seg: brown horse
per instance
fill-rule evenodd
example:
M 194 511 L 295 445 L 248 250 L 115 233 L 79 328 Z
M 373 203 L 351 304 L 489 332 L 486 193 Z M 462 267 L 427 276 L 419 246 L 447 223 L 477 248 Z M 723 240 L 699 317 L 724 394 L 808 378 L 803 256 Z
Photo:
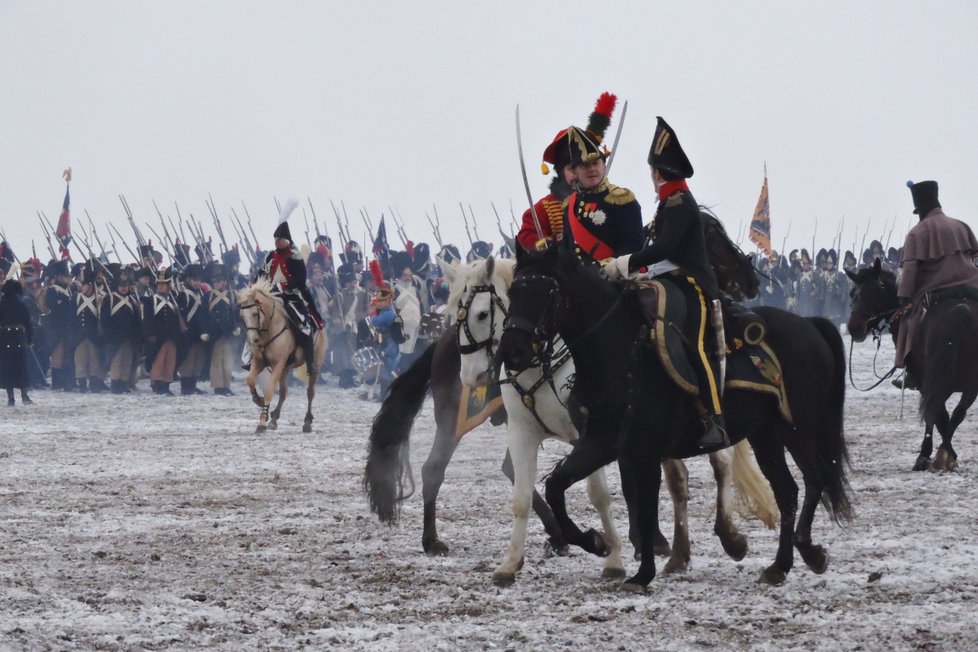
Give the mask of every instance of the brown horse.
M 312 431 L 312 403 L 319 371 L 325 357 L 327 341 L 325 332 L 321 329 L 315 332 L 312 364 L 307 364 L 306 356 L 302 347 L 298 346 L 282 298 L 276 295 L 266 279 L 259 279 L 255 284 L 236 293 L 239 309 L 247 329 L 247 337 L 253 351 L 253 357 L 247 381 L 254 402 L 262 408 L 256 432 L 261 433 L 267 428 L 275 430 L 287 392 L 287 369 L 296 369 L 296 375 L 307 383 L 307 410 L 304 420 L 302 431 L 307 433 Z M 259 373 L 266 368 L 271 370 L 271 377 L 261 397 L 256 388 L 256 379 Z M 275 408 L 269 416 L 269 407 L 277 384 L 279 388 L 279 399 Z
M 954 287 L 929 293 L 925 300 L 926 312 L 914 334 L 907 363 L 917 380 L 921 394 L 919 411 L 925 426 L 923 442 L 913 469 L 949 471 L 957 469 L 957 455 L 952 446 L 952 437 L 978 395 L 978 296 Z M 882 269 L 878 258 L 874 265 L 856 272 L 845 271 L 855 285 L 851 291 L 851 312 L 848 322 L 848 331 L 854 342 L 864 341 L 871 330 L 878 334 L 899 306 L 895 274 Z M 960 402 L 949 416 L 945 403 L 953 392 L 961 392 Z M 933 431 L 935 424 L 941 436 L 942 442 L 932 463 L 930 458 L 933 448 Z M 900 321 L 890 330 L 895 341 Z

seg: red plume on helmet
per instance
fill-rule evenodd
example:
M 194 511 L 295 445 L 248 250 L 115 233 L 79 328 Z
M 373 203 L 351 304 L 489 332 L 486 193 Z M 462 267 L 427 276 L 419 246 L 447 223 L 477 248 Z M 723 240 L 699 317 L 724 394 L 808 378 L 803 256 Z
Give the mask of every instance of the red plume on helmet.
M 613 94 L 605 92 L 600 95 L 595 105 L 595 108 L 589 117 L 586 129 L 593 134 L 598 137 L 599 141 L 603 139 L 610 122 L 617 103 L 617 97 Z
M 384 278 L 381 268 L 380 263 L 377 259 L 372 259 L 369 264 L 369 270 L 376 286 L 376 289 L 370 303 L 374 304 L 393 297 L 393 292 L 389 284 Z

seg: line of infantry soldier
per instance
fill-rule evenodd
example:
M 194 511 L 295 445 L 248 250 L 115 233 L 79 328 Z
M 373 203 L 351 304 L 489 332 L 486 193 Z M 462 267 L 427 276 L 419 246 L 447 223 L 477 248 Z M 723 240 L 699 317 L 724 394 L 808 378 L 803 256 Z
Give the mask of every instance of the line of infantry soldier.
M 8 389 L 8 404 L 14 405 L 14 389 L 22 389 L 22 402 L 30 403 L 28 389 L 49 387 L 63 391 L 131 393 L 146 376 L 155 395 L 174 395 L 171 385 L 179 381 L 181 395 L 201 394 L 198 383 L 209 382 L 214 395 L 231 396 L 232 370 L 239 365 L 244 346 L 235 293 L 250 282 L 239 270 L 240 257 L 236 247 L 225 252 L 218 263 L 211 252 L 196 248 L 197 262 L 192 262 L 189 245 L 178 245 L 172 266 L 163 268 L 162 255 L 149 244 L 138 248 L 142 263 L 128 266 L 96 259 L 72 265 L 66 260 L 52 260 L 45 266 L 35 257 L 19 263 L 7 242 L 0 243 L 0 285 L 9 279 L 7 303 L 23 306 L 4 317 L 10 324 L 0 324 L 0 388 Z M 444 330 L 447 289 L 425 243 L 407 243 L 406 251 L 383 252 L 384 271 L 376 260 L 369 271 L 359 243 L 350 240 L 339 255 L 341 265 L 334 267 L 328 236 L 317 237 L 314 249 L 295 247 L 290 235 L 284 242 L 284 258 L 272 252 L 256 252 L 251 278 L 263 275 L 280 285 L 284 279 L 275 262 L 284 259 L 293 291 L 301 286 L 301 314 L 314 312 L 329 335 L 330 347 L 323 373 L 332 372 L 341 388 L 361 387 L 361 398 L 379 398 L 395 375 Z M 493 251 L 490 243 L 475 241 L 465 259 L 485 258 Z M 462 262 L 458 247 L 448 244 L 438 254 L 448 264 Z M 13 270 L 18 279 L 6 277 Z

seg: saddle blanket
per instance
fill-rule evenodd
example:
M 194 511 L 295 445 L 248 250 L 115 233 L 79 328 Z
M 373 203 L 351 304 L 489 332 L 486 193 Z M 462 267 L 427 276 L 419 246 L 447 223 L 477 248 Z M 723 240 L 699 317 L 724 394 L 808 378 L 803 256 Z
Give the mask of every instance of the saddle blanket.
M 484 387 L 472 388 L 463 384 L 458 409 L 455 432 L 456 441 L 488 419 L 499 413 L 497 417 L 492 420 L 494 424 L 499 424 L 505 415 L 499 382 L 494 380 Z
M 649 339 L 670 379 L 682 390 L 691 395 L 698 395 L 699 391 L 696 375 L 688 356 L 688 341 L 683 332 L 686 310 L 685 299 L 678 287 L 668 281 L 644 280 L 636 285 L 636 291 L 647 293 L 639 301 L 649 324 Z M 779 409 L 786 421 L 792 422 L 792 416 L 783 381 L 781 364 L 775 353 L 764 340 L 752 345 L 738 339 L 731 345 L 728 339 L 724 388 L 756 392 L 770 395 L 777 400 Z

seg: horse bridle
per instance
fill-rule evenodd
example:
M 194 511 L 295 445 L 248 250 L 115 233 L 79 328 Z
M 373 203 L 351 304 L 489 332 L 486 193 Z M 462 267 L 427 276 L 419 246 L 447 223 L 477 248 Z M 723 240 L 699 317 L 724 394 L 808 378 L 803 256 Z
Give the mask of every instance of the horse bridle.
M 900 369 L 894 364 L 890 370 L 881 376 L 876 370 L 876 358 L 879 354 L 884 324 L 888 324 L 893 315 L 897 312 L 898 308 L 893 308 L 870 313 L 864 317 L 868 332 L 876 343 L 877 352 L 873 362 L 874 373 L 877 377 L 877 381 L 866 388 L 861 388 L 856 385 L 853 377 L 852 358 L 854 340 L 850 337 L 850 343 L 848 359 L 848 366 L 849 378 L 851 386 L 858 391 L 865 392 L 872 390 L 894 375 Z M 857 301 L 861 299 L 861 288 L 857 285 L 852 292 L 850 304 L 850 312 L 856 314 Z M 886 290 L 882 278 L 878 278 L 875 282 L 879 285 L 881 290 Z M 862 317 L 865 313 L 860 310 L 858 314 Z
M 503 316 L 504 324 L 509 312 L 493 284 L 472 286 L 468 291 L 465 303 L 460 306 L 457 312 L 455 329 L 456 333 L 456 343 L 460 354 L 465 355 L 485 349 L 488 357 L 491 361 L 494 357 L 495 314 L 497 306 Z M 490 294 L 489 318 L 490 322 L 489 335 L 485 340 L 477 341 L 471 332 L 467 319 L 473 302 L 476 296 L 485 293 Z M 464 345 L 461 340 L 462 331 L 470 343 Z
M 262 318 L 261 302 L 256 299 L 252 304 L 239 304 L 239 310 L 247 310 L 253 308 L 257 308 L 257 326 L 246 326 L 246 331 L 255 331 L 260 335 L 268 332 L 268 328 L 261 328 Z M 255 346 L 262 349 L 266 347 L 279 336 L 287 330 L 289 326 L 288 321 L 286 317 L 286 322 L 282 329 L 271 338 L 265 342 L 257 342 Z

